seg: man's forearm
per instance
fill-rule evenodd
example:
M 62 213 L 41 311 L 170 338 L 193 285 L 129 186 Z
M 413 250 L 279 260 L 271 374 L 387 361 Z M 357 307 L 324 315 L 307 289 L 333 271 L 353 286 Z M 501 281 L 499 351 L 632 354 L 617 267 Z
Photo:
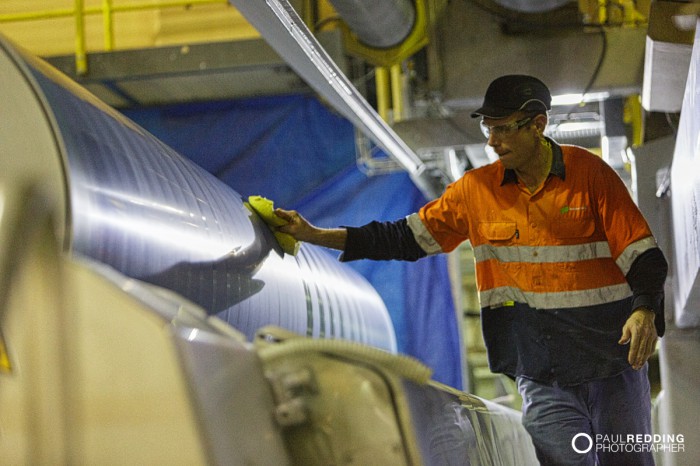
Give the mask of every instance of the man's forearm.
M 659 248 L 652 248 L 641 254 L 633 263 L 626 277 L 632 291 L 632 311 L 645 308 L 656 313 L 655 322 L 658 336 L 663 336 L 665 332 L 664 301 L 664 284 L 666 277 L 668 265 L 662 252 Z
M 296 236 L 298 240 L 325 247 L 344 251 L 347 239 L 347 232 L 346 228 L 336 228 L 328 229 L 313 227 Z
M 276 228 L 277 231 L 291 235 L 297 240 L 334 249 L 344 250 L 347 239 L 347 232 L 346 228 L 333 228 L 327 229 L 314 226 L 296 211 L 277 208 L 274 212 L 278 217 L 286 221 L 287 223 Z
M 406 218 L 393 222 L 371 222 L 361 227 L 320 228 L 313 225 L 297 212 L 277 208 L 274 213 L 288 223 L 277 228 L 278 231 L 292 235 L 296 240 L 343 251 L 340 257 L 341 261 L 350 261 L 360 259 L 389 260 L 393 259 L 415 261 L 427 255 L 417 242 Z

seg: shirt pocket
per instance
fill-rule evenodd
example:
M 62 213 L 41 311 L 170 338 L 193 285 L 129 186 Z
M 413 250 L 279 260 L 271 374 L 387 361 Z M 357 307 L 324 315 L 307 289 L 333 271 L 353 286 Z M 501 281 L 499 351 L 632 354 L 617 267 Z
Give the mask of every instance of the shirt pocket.
M 478 228 L 479 233 L 487 242 L 492 243 L 505 242 L 517 237 L 518 233 L 516 222 L 480 222 Z
M 561 239 L 565 239 L 584 238 L 592 236 L 595 230 L 595 223 L 594 218 L 590 215 L 568 215 L 561 218 L 554 220 L 551 224 L 552 235 L 556 238 Z

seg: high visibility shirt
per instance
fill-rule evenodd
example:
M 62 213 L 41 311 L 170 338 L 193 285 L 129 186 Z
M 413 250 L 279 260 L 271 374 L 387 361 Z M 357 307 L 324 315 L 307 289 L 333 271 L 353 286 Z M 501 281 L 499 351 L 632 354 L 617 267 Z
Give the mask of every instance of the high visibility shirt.
M 507 170 L 498 162 L 470 171 L 449 186 L 441 197 L 425 205 L 419 212 L 408 217 L 408 224 L 421 248 L 429 254 L 450 251 L 467 239 L 472 243 L 476 266 L 476 281 L 482 309 L 482 322 L 491 370 L 514 376 L 523 376 L 546 382 L 555 380 L 564 385 L 616 374 L 628 368 L 627 357 L 628 347 L 617 344 L 625 321 L 631 312 L 631 290 L 625 277 L 636 257 L 657 246 L 649 227 L 617 173 L 600 158 L 580 147 L 559 145 L 550 140 L 553 152 L 552 170 L 546 181 L 533 193 L 520 183 L 512 170 Z

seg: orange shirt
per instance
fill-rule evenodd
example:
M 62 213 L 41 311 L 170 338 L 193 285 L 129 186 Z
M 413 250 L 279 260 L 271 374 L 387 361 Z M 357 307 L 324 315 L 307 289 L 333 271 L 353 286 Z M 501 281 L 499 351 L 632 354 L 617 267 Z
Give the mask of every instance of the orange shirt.
M 632 295 L 625 276 L 635 258 L 644 251 L 657 246 L 646 222 L 617 173 L 600 158 L 580 147 L 553 144 L 554 159 L 549 177 L 536 192 L 530 193 L 517 179 L 513 171 L 505 170 L 500 161 L 468 172 L 460 179 L 449 186 L 441 197 L 425 205 L 418 213 L 424 232 L 414 219 L 412 228 L 419 243 L 428 253 L 449 252 L 466 240 L 470 241 L 475 253 L 477 283 L 482 307 L 496 307 L 513 302 L 526 304 L 533 308 L 557 309 L 596 305 L 619 301 Z

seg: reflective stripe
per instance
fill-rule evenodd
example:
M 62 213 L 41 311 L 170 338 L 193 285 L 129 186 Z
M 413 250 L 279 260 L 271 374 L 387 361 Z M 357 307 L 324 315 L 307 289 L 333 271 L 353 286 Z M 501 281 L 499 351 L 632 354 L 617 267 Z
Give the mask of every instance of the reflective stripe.
M 636 258 L 640 255 L 650 249 L 657 247 L 657 243 L 653 237 L 649 236 L 631 244 L 625 248 L 616 261 L 618 266 L 622 271 L 626 276 Z
M 437 254 L 443 252 L 443 250 L 423 223 L 418 213 L 414 213 L 406 217 L 408 225 L 411 230 L 418 245 L 429 255 Z
M 575 308 L 574 307 L 590 306 L 618 301 L 627 298 L 632 294 L 627 283 L 588 290 L 543 293 L 527 292 L 515 287 L 501 287 L 480 292 L 479 295 L 481 307 L 501 307 L 505 303 L 509 301 L 524 303 L 533 308 L 546 309 Z
M 481 245 L 474 248 L 474 254 L 476 262 L 496 259 L 501 262 L 546 263 L 571 262 L 612 257 L 608 243 L 604 241 L 596 242 L 576 245 L 556 246 L 549 245 L 537 246 L 495 246 L 487 244 Z

